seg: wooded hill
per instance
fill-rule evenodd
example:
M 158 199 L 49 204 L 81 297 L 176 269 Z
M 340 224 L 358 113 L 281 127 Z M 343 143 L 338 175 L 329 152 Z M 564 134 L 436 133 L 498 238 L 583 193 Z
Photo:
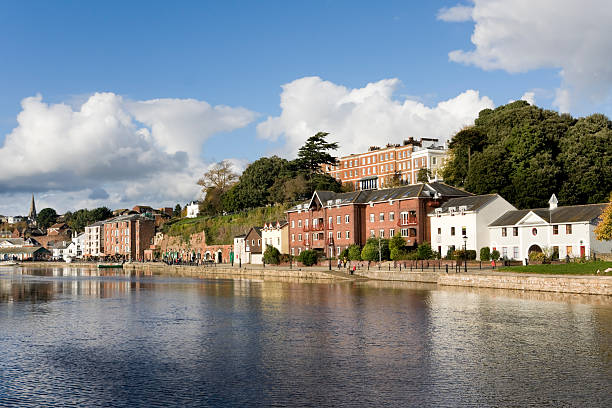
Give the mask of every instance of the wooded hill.
M 443 172 L 445 182 L 476 194 L 498 193 L 518 208 L 534 208 L 547 206 L 547 201 L 554 192 L 562 205 L 584 204 L 606 202 L 612 189 L 612 122 L 602 113 L 576 119 L 571 116 L 533 106 L 524 101 L 518 101 L 500 107 L 481 111 L 473 126 L 464 129 L 455 135 L 450 144 L 451 156 Z

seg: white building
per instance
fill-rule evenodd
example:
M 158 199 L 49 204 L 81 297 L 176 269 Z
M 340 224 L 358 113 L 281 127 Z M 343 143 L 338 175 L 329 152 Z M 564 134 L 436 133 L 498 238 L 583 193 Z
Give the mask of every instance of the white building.
M 288 254 L 289 250 L 289 233 L 288 223 L 285 221 L 277 221 L 275 222 L 265 223 L 261 231 L 262 233 L 262 253 L 265 252 L 267 246 L 272 246 L 278 249 L 281 254 Z
M 85 240 L 83 250 L 83 255 L 86 257 L 99 257 L 104 255 L 104 223 L 105 222 L 101 221 L 85 227 Z
M 199 212 L 199 203 L 196 201 L 192 201 L 191 203 L 187 204 L 186 208 L 187 212 L 186 217 L 189 218 L 195 218 L 198 216 Z
M 233 252 L 234 250 L 234 263 L 248 263 L 250 259 L 246 250 L 246 235 L 239 235 L 234 237 Z
M 17 223 L 26 221 L 26 218 L 22 216 L 8 216 L 7 219 L 8 224 L 15 224 Z
M 480 256 L 480 249 L 489 246 L 489 232 L 488 227 L 490 223 L 497 219 L 499 215 L 517 209 L 497 194 L 482 195 L 454 198 L 449 200 L 429 214 L 431 230 L 431 243 L 432 249 L 439 252 L 441 256 L 446 256 L 450 250 L 460 249 L 475 250 L 478 260 Z
M 597 225 L 600 217 L 607 204 L 595 204 L 557 207 L 557 199 L 554 194 L 549 201 L 549 208 L 508 211 L 489 225 L 490 246 L 492 250 L 497 249 L 503 258 L 521 260 L 527 258 L 530 252 L 547 252 L 557 255 L 560 259 L 578 257 L 590 257 L 595 253 L 612 253 L 612 242 L 600 241 L 595 238 L 594 229 Z
M 79 258 L 79 259 L 83 257 L 83 249 L 85 245 L 86 239 L 86 234 L 84 233 L 78 234 L 80 235 L 73 236 L 72 240 L 65 249 L 62 254 L 64 259 L 68 258 Z

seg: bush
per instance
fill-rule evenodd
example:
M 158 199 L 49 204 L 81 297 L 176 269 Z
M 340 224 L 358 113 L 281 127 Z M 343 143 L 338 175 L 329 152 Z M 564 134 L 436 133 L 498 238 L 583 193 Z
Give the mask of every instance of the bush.
M 352 245 L 348 248 L 348 259 L 353 261 L 357 261 L 361 260 L 361 248 L 359 245 L 356 244 Z
M 406 253 L 405 250 L 395 247 L 390 249 L 390 256 L 391 260 L 400 260 L 405 258 L 406 257 Z
M 289 263 L 290 259 L 291 261 L 291 256 L 288 254 L 281 254 L 279 259 L 281 263 Z
M 390 251 L 394 251 L 392 250 L 395 249 L 402 251 L 405 250 L 406 243 L 404 238 L 400 235 L 394 235 L 389 241 L 389 247 Z
M 490 247 L 484 247 L 480 249 L 480 260 L 483 261 L 489 261 L 491 257 Z
M 344 258 L 349 259 L 349 249 L 348 247 L 341 251 L 341 252 L 339 256 L 339 259 L 343 260 Z
M 433 257 L 433 252 L 431 246 L 428 242 L 424 242 L 420 244 L 419 244 L 417 248 L 417 259 L 423 260 L 426 259 L 432 259 Z
M 280 263 L 280 259 L 281 255 L 279 250 L 273 246 L 272 245 L 268 245 L 264 251 L 263 260 L 266 264 L 273 264 L 277 265 Z
M 302 251 L 298 257 L 298 261 L 302 263 L 303 265 L 307 266 L 311 266 L 317 263 L 319 255 L 317 251 L 311 250 L 304 250 L 306 251 Z
M 541 262 L 545 262 L 546 260 L 546 256 L 544 253 L 540 252 L 533 251 L 528 254 L 529 261 Z
M 499 251 L 495 250 L 491 251 L 491 260 L 499 260 L 500 256 L 500 255 Z
M 361 258 L 364 260 L 375 261 L 379 261 L 380 258 L 384 261 L 390 259 L 389 240 L 385 239 L 369 238 L 361 253 Z
M 453 260 L 454 258 L 454 251 L 453 247 L 449 247 L 447 251 L 446 257 L 445 258 L 449 260 Z

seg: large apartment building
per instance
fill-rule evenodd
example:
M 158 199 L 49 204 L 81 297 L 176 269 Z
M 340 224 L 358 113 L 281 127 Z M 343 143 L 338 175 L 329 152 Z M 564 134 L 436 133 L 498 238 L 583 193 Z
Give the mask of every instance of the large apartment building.
M 155 220 L 145 215 L 137 214 L 132 215 L 124 215 L 110 219 L 104 222 L 104 254 L 107 256 L 119 256 L 125 259 L 132 260 L 140 260 L 144 259 L 144 250 L 148 249 L 153 242 L 155 231 Z
M 431 182 L 388 189 L 360 191 L 345 193 L 337 193 L 326 191 L 315 191 L 310 201 L 296 206 L 286 212 L 289 225 L 289 246 L 291 255 L 297 255 L 308 248 L 318 250 L 329 256 L 337 256 L 343 250 L 353 244 L 364 245 L 369 237 L 390 238 L 399 233 L 404 238 L 407 245 L 413 247 L 423 242 L 432 240 L 428 214 L 451 198 L 471 196 L 471 194 L 439 182 Z
M 324 165 L 324 171 L 343 183 L 351 183 L 355 190 L 363 190 L 378 189 L 388 187 L 397 176 L 402 184 L 416 184 L 419 170 L 424 168 L 429 169 L 433 178 L 441 180 L 440 170 L 447 160 L 447 149 L 437 143 L 437 139 L 422 138 L 419 142 L 411 138 L 401 144 L 389 144 L 383 148 L 373 146 L 366 152 L 342 157 L 338 159 L 337 165 Z

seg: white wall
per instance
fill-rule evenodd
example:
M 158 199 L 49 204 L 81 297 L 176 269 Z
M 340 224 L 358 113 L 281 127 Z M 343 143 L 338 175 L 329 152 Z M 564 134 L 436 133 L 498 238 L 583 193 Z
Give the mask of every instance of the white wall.
M 199 210 L 199 205 L 198 203 L 195 203 L 187 205 L 187 213 L 186 217 L 189 218 L 195 218 L 198 216 Z
M 238 262 L 240 261 L 243 263 L 248 263 L 249 259 L 248 257 L 248 253 L 246 251 L 246 246 L 245 239 L 243 238 L 234 238 L 234 262 Z
M 267 246 L 270 245 L 276 247 L 282 254 L 282 236 L 281 229 L 274 228 L 272 229 L 262 229 L 262 253 L 264 253 Z

